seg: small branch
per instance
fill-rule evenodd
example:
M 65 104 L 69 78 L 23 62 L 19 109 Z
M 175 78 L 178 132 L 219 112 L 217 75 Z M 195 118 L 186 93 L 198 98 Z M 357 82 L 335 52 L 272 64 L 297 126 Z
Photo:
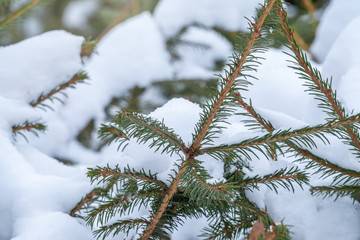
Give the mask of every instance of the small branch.
M 232 95 L 234 98 L 234 102 L 236 102 L 240 104 L 250 115 L 252 117 L 266 130 L 270 133 L 274 131 L 275 129 L 270 122 L 267 121 L 258 114 L 255 110 L 252 105 L 248 105 L 243 99 L 241 96 L 240 92 L 234 92 L 236 93 L 232 93 Z M 271 156 L 272 160 L 276 160 L 276 149 L 272 147 L 271 148 Z
M 245 141 L 245 143 L 241 143 L 222 146 L 216 147 L 205 148 L 199 151 L 201 155 L 202 154 L 214 152 L 235 150 L 239 148 L 247 148 L 249 147 L 280 142 L 293 138 L 306 135 L 317 133 L 329 130 L 334 128 L 348 125 L 352 123 L 360 121 L 360 115 L 355 115 L 355 116 L 339 121 L 325 124 L 318 126 L 310 128 L 306 128 L 295 130 L 279 136 L 278 134 L 272 136 L 270 135 L 266 138 L 262 138 L 251 141 Z
M 276 0 L 270 0 L 267 5 L 259 19 L 259 21 L 253 24 L 254 30 L 252 33 L 243 53 L 242 52 L 241 57 L 235 69 L 232 73 L 229 79 L 227 79 L 227 83 L 224 88 L 220 93 L 218 98 L 214 105 L 213 109 L 211 111 L 200 132 L 193 143 L 191 148 L 195 151 L 199 149 L 201 144 L 205 137 L 208 130 L 216 115 L 223 103 L 231 89 L 235 83 L 236 78 L 238 77 L 241 72 L 242 68 L 245 63 L 248 56 L 249 56 L 250 52 L 254 45 L 257 38 L 261 37 L 260 30 L 267 16 L 270 12 Z
M 115 135 L 120 138 L 125 138 L 127 139 L 128 137 L 126 135 L 115 128 L 109 128 L 108 132 Z
M 189 156 L 187 156 L 180 167 L 179 171 L 176 175 L 174 179 L 168 189 L 162 201 L 155 214 L 152 218 L 143 234 L 140 239 L 145 240 L 149 239 L 159 222 L 160 218 L 161 218 L 170 202 L 171 199 L 176 192 L 177 191 L 177 187 L 180 183 L 182 174 L 186 171 L 187 167 L 187 162 L 189 158 Z
M 298 179 L 302 177 L 298 174 L 291 174 L 293 175 L 280 176 L 272 177 L 259 180 L 255 180 L 250 182 L 244 182 L 239 185 L 238 186 L 242 187 L 247 185 L 263 183 L 275 181 L 279 181 L 289 179 Z
M 25 13 L 40 2 L 42 0 L 33 0 L 18 10 L 14 12 L 9 16 L 4 19 L 5 20 L 0 21 L 0 28 L 13 21 Z
M 339 118 L 341 120 L 345 119 L 341 106 L 338 105 L 338 101 L 332 96 L 335 96 L 331 88 L 327 88 L 314 72 L 311 66 L 309 67 L 307 62 L 303 59 L 304 54 L 301 49 L 298 48 L 295 40 L 293 31 L 290 28 L 287 22 L 287 16 L 285 11 L 280 9 L 276 12 L 281 20 L 283 30 L 293 52 L 298 63 L 314 83 L 317 87 L 328 100 L 332 108 Z M 345 126 L 346 130 L 355 146 L 360 151 L 360 141 L 357 135 L 350 126 Z
M 194 160 L 190 161 L 191 171 L 194 177 L 199 184 L 206 188 L 210 191 L 220 191 L 226 194 L 228 192 L 224 189 L 226 189 L 226 185 L 222 185 L 218 186 L 211 184 L 208 183 L 200 178 L 200 177 L 196 172 L 193 167 L 193 161 Z
M 106 170 L 101 170 L 97 171 L 97 174 L 101 175 L 105 178 L 107 176 L 115 176 L 131 178 L 143 180 L 145 181 L 154 183 L 162 187 L 168 188 L 167 187 L 167 185 L 161 181 L 151 178 L 152 177 L 140 176 L 139 175 L 129 172 L 119 173 L 119 172 L 108 170 L 110 169 L 104 169 Z
M 12 132 L 16 134 L 19 131 L 25 130 L 30 132 L 34 130 L 38 130 L 42 131 L 46 129 L 45 125 L 44 125 L 40 123 L 31 123 L 25 122 L 24 124 L 20 125 L 16 125 L 12 127 Z
M 184 152 L 186 151 L 186 146 L 184 145 L 168 134 L 153 126 L 145 123 L 141 121 L 127 112 L 123 113 L 133 121 L 140 125 L 141 125 L 149 129 L 150 129 L 157 134 L 169 140 L 174 144 L 177 146 Z
M 97 189 L 94 189 L 83 198 L 71 211 L 69 215 L 73 217 L 77 216 L 76 215 L 76 211 L 77 213 L 84 205 L 93 200 L 93 198 L 99 195 L 100 193 L 100 189 L 96 188 Z
M 252 106 L 246 103 L 243 99 L 240 94 L 240 92 L 237 92 L 232 94 L 234 98 L 234 101 L 240 104 L 255 120 L 266 130 L 271 133 L 272 132 L 276 129 L 271 125 L 271 123 L 264 120 L 255 110 Z
M 288 146 L 293 149 L 299 153 L 303 156 L 317 163 L 334 171 L 347 175 L 351 177 L 360 178 L 360 173 L 353 170 L 349 169 L 342 168 L 328 161 L 313 154 L 309 151 L 302 149 L 292 144 L 287 143 Z
M 88 40 L 84 42 L 81 49 L 80 56 L 83 57 L 90 57 L 94 51 L 95 48 L 97 44 L 97 41 L 96 40 L 92 41 L 88 41 Z
M 131 199 L 139 198 L 144 196 L 153 195 L 158 195 L 160 196 L 165 194 L 165 191 L 149 191 L 151 192 L 146 192 L 129 196 L 122 196 L 124 197 L 118 200 L 114 201 L 111 202 L 111 203 L 104 205 L 96 211 L 89 214 L 91 216 L 95 218 L 96 217 L 101 213 L 102 213 L 108 209 L 115 207 L 113 206 L 118 206 L 120 205 L 123 209 L 125 204 L 126 206 L 126 202 L 131 201 Z
M 84 197 L 71 211 L 69 215 L 73 217 L 75 217 L 77 212 L 86 204 L 94 200 L 94 198 L 101 194 L 102 190 L 101 188 L 95 188 Z M 105 190 L 109 190 L 114 184 L 115 183 L 110 183 L 106 186 Z
M 78 73 L 73 76 L 72 79 L 56 88 L 46 95 L 44 96 L 40 96 L 36 102 L 32 103 L 31 104 L 32 107 L 36 107 L 39 105 L 43 104 L 44 101 L 48 99 L 50 99 L 57 93 L 80 82 L 85 81 L 83 80 L 87 78 L 87 75 L 83 73 Z
M 350 196 L 351 197 L 355 200 L 359 201 L 360 193 L 360 188 L 359 186 L 349 185 L 344 185 L 339 187 L 335 186 L 316 186 L 311 188 L 310 190 L 313 195 L 323 195 L 324 199 L 326 196 L 331 197 L 335 195 L 335 200 L 340 197 Z

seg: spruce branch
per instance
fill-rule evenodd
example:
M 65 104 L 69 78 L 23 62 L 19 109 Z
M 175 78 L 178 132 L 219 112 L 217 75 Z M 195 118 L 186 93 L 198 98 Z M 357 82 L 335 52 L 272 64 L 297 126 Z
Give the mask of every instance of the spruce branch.
M 294 33 L 287 21 L 287 12 L 280 7 L 277 12 L 282 24 L 282 30 L 289 45 L 288 48 L 292 51 L 294 55 L 287 54 L 294 59 L 295 66 L 293 68 L 298 71 L 298 75 L 306 81 L 305 86 L 307 86 L 310 94 L 315 96 L 316 99 L 320 101 L 319 107 L 323 109 L 330 117 L 330 119 L 337 118 L 341 120 L 345 119 L 347 115 L 344 108 L 336 96 L 336 92 L 332 88 L 332 83 L 330 79 L 323 80 L 321 74 L 317 69 L 312 67 L 311 63 L 307 59 L 306 54 L 299 47 L 294 37 Z M 352 146 L 358 157 L 360 157 L 360 137 L 358 129 L 354 128 L 351 126 L 344 126 L 349 137 L 344 137 L 347 143 Z
M 50 108 L 51 110 L 51 107 L 45 104 L 44 105 L 44 101 L 49 100 L 53 101 L 53 99 L 56 99 L 60 101 L 61 103 L 61 100 L 60 99 L 55 97 L 54 95 L 69 87 L 72 88 L 78 83 L 81 83 L 85 81 L 88 77 L 85 73 L 81 72 L 76 74 L 66 83 L 60 85 L 54 89 L 52 90 L 47 94 L 46 95 L 42 94 L 41 95 L 36 101 L 30 103 L 30 104 L 32 107 L 36 107 L 40 106 Z
M 250 104 L 246 103 L 243 98 L 240 94 L 240 92 L 233 92 L 232 95 L 234 99 L 233 101 L 239 103 L 242 108 L 246 110 L 246 113 L 244 113 L 240 114 L 250 118 L 250 120 L 242 120 L 245 124 L 245 126 L 250 127 L 251 130 L 259 129 L 264 129 L 271 133 L 275 130 L 275 129 L 271 123 L 267 120 L 262 117 L 254 108 L 250 99 Z
M 93 53 L 96 47 L 97 43 L 97 41 L 95 40 L 86 40 L 82 45 L 80 56 L 83 57 L 90 57 Z
M 296 144 L 302 144 L 309 147 L 316 147 L 316 143 L 314 142 L 313 138 L 319 139 L 325 143 L 329 142 L 328 141 L 324 134 L 326 133 L 331 134 L 337 136 L 342 136 L 341 127 L 353 124 L 357 124 L 360 120 L 360 114 L 358 114 L 341 120 L 330 122 L 312 127 L 307 127 L 291 131 L 291 129 L 287 130 L 279 130 L 275 132 L 266 134 L 261 137 L 255 137 L 251 139 L 248 139 L 236 144 L 224 145 L 219 146 L 215 147 L 211 147 L 205 148 L 200 150 L 200 154 L 204 154 L 225 153 L 231 151 L 244 153 L 244 150 L 252 151 L 248 148 L 253 148 L 260 151 L 263 153 L 265 152 L 260 148 L 263 147 L 271 151 L 268 146 L 272 146 L 277 149 L 281 150 L 280 146 L 276 143 L 280 143 L 286 140 L 293 142 Z
M 23 123 L 15 125 L 12 126 L 12 132 L 15 136 L 18 134 L 22 136 L 27 140 L 26 136 L 24 135 L 23 131 L 30 132 L 38 136 L 38 132 L 36 131 L 44 132 L 46 129 L 46 125 L 45 125 L 42 123 L 31 123 L 27 121 Z
M 246 124 L 244 125 L 250 129 L 250 130 L 263 129 L 269 132 L 270 133 L 274 131 L 275 129 L 271 123 L 271 122 L 263 118 L 254 108 L 250 98 L 250 104 L 247 104 L 241 95 L 239 91 L 233 92 L 232 91 L 233 102 L 240 104 L 240 105 L 245 111 L 246 112 L 242 113 L 239 114 L 247 117 L 249 118 L 245 120 L 241 120 Z M 276 149 L 273 147 L 271 147 L 271 158 L 276 161 Z
M 335 200 L 339 198 L 340 197 L 350 196 L 351 197 L 355 200 L 359 200 L 360 198 L 360 186 L 348 185 L 345 185 L 341 186 L 315 186 L 310 189 L 312 194 L 317 196 L 322 195 L 324 199 L 326 197 L 331 197 L 335 196 Z
M 100 204 L 96 207 L 91 210 L 86 218 L 88 224 L 93 227 L 96 220 L 97 224 L 104 225 L 104 223 L 109 221 L 112 217 L 117 216 L 121 216 L 128 212 L 136 206 L 139 208 L 143 206 L 147 206 L 150 202 L 154 200 L 153 198 L 157 198 L 166 193 L 164 190 L 151 190 L 147 189 L 145 190 L 141 190 L 134 194 L 119 194 L 113 197 L 109 197 L 104 201 L 103 199 Z
M 263 184 L 269 188 L 277 193 L 278 184 L 279 185 L 284 188 L 293 192 L 294 192 L 293 182 L 297 183 L 302 189 L 302 184 L 308 184 L 308 178 L 307 174 L 296 167 L 293 167 L 289 169 L 280 169 L 273 173 L 261 177 L 257 175 L 253 177 L 244 178 L 239 186 L 240 187 L 244 187 L 252 192 L 252 189 L 259 189 L 258 185 Z
M 236 65 L 236 69 L 235 67 L 230 74 L 230 78 L 226 80 L 226 84 L 219 94 L 217 99 L 215 100 L 211 109 L 204 116 L 204 122 L 199 128 L 197 133 L 194 137 L 194 140 L 191 148 L 196 151 L 200 148 L 201 144 L 206 136 L 208 132 L 209 128 L 228 95 L 230 91 L 235 83 L 236 78 L 240 75 L 247 58 L 250 54 L 251 50 L 253 47 L 257 38 L 261 37 L 260 30 L 267 16 L 271 11 L 276 0 L 270 0 L 267 4 L 259 18 L 257 22 L 252 24 L 253 28 L 249 41 L 248 41 L 244 51 L 242 53 L 239 60 Z
M 200 204 L 204 204 L 205 202 L 209 203 L 220 198 L 224 200 L 231 201 L 232 193 L 232 188 L 231 183 L 227 184 L 223 182 L 213 183 L 209 183 L 206 181 L 211 179 L 210 175 L 202 165 L 201 162 L 195 159 L 190 159 L 188 163 L 187 171 L 183 174 L 182 179 L 182 186 L 185 190 L 186 195 L 190 196 L 190 200 Z M 204 196 L 206 196 L 206 200 L 204 202 Z
M 288 145 L 297 152 L 298 152 L 297 156 L 302 155 L 297 161 L 302 162 L 307 162 L 306 169 L 316 168 L 315 173 L 320 173 L 322 178 L 326 178 L 332 176 L 333 176 L 333 184 L 345 183 L 358 184 L 360 183 L 360 173 L 356 171 L 349 169 L 343 168 L 329 161 L 314 154 L 307 150 L 298 147 L 294 145 Z
M 110 235 L 112 232 L 112 236 L 115 236 L 121 232 L 125 232 L 128 235 L 130 231 L 134 231 L 136 232 L 140 229 L 145 225 L 150 223 L 144 218 L 136 218 L 134 219 L 130 219 L 117 221 L 117 222 L 110 225 L 104 226 L 102 226 L 98 229 L 94 231 L 94 235 L 99 239 L 101 236 L 103 240 L 104 239 Z
M 221 222 L 216 222 L 211 224 L 207 227 L 204 230 L 203 234 L 200 235 L 200 236 L 210 240 L 214 239 L 215 240 L 220 239 L 218 240 L 227 239 L 234 239 L 234 237 L 238 236 L 241 231 L 251 228 L 253 223 L 254 222 L 258 219 L 257 216 L 251 216 L 235 224 L 231 224 L 231 222 L 227 221 L 223 218 Z
M 307 169 L 315 168 L 317 170 L 312 174 L 321 173 L 321 178 L 333 177 L 332 184 L 345 184 L 350 183 L 354 185 L 359 184 L 360 173 L 356 171 L 349 169 L 343 168 L 333 163 L 314 154 L 307 150 L 301 148 L 292 142 L 287 140 L 283 141 L 288 147 L 296 152 L 296 156 L 301 156 L 297 161 L 303 162 L 307 162 L 307 165 L 304 167 Z M 239 92 L 233 92 L 234 101 L 240 104 L 248 113 L 243 115 L 252 117 L 254 121 L 257 121 L 259 125 L 254 124 L 251 120 L 251 126 L 262 127 L 270 133 L 275 130 L 270 122 L 267 121 L 258 114 L 252 106 L 250 101 L 250 105 L 246 104 Z M 331 190 L 328 189 L 329 193 Z
M 75 217 L 77 212 L 81 210 L 85 205 L 94 201 L 95 197 L 96 197 L 100 194 L 102 189 L 100 188 L 95 188 L 79 201 L 73 209 L 71 210 L 69 215 L 73 217 Z
M 3 27 L 11 22 L 12 22 L 16 19 L 20 17 L 32 8 L 42 1 L 43 0 L 32 0 L 32 1 L 26 4 L 22 7 L 11 14 L 7 17 L 1 21 L 0 22 L 0 28 Z
M 149 141 L 151 142 L 149 146 L 151 148 L 156 147 L 155 151 L 162 149 L 162 153 L 166 152 L 171 155 L 174 153 L 184 152 L 186 148 L 185 145 L 179 136 L 173 130 L 169 128 L 162 122 L 158 121 L 137 113 L 121 112 L 114 117 L 110 125 L 103 125 L 99 132 L 101 138 L 110 138 L 110 142 L 111 141 L 115 140 L 120 142 L 119 147 L 127 140 L 131 138 L 135 138 L 140 144 L 144 144 Z
M 96 181 L 101 182 L 116 182 L 120 179 L 132 179 L 143 182 L 144 183 L 153 184 L 159 187 L 165 188 L 168 186 L 163 182 L 159 180 L 158 181 L 156 174 L 153 174 L 149 171 L 147 174 L 144 169 L 137 171 L 134 169 L 130 169 L 129 165 L 122 170 L 117 166 L 114 167 L 116 168 L 110 168 L 109 166 L 105 167 L 99 167 L 95 168 L 89 168 L 88 175 L 88 177 L 90 177 L 92 183 Z
M 157 211 L 144 232 L 141 238 L 142 240 L 149 239 L 170 201 L 172 197 L 175 193 L 178 185 L 180 184 L 182 175 L 187 169 L 186 165 L 189 160 L 193 159 L 193 153 L 197 151 L 200 148 L 201 144 L 205 137 L 211 124 L 212 124 L 215 117 L 222 105 L 235 82 L 235 80 L 238 76 L 254 44 L 256 39 L 261 36 L 260 29 L 264 22 L 266 17 L 269 13 L 273 6 L 276 0 L 270 0 L 264 10 L 260 17 L 258 22 L 254 24 L 254 30 L 251 35 L 250 40 L 247 45 L 247 47 L 243 53 L 240 60 L 227 83 L 220 93 L 217 100 L 214 102 L 213 107 L 208 113 L 203 125 L 199 127 L 198 132 L 194 138 L 192 146 L 188 149 L 184 149 L 186 154 L 186 156 L 170 186 L 167 193 L 164 197 Z
M 182 174 L 186 171 L 186 162 L 189 158 L 189 156 L 187 155 L 180 167 L 178 172 L 174 178 L 162 200 L 156 212 L 147 226 L 140 239 L 145 240 L 149 239 L 158 224 L 160 219 L 164 213 L 171 200 L 171 199 L 176 192 L 177 188 L 181 181 L 181 178 Z

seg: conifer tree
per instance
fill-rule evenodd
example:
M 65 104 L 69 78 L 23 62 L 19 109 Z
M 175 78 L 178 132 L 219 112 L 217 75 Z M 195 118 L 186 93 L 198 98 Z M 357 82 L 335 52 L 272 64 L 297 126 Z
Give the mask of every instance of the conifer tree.
M 246 192 L 256 189 L 262 184 L 275 191 L 280 187 L 293 191 L 295 185 L 309 184 L 309 174 L 296 167 L 284 168 L 264 176 L 247 177 L 243 170 L 254 156 L 264 156 L 271 161 L 276 160 L 277 155 L 295 154 L 300 162 L 306 162 L 306 169 L 315 169 L 325 177 L 333 176 L 334 181 L 332 186 L 319 186 L 311 188 L 314 194 L 358 197 L 360 173 L 349 169 L 345 169 L 312 153 L 309 149 L 317 147 L 317 141 L 328 142 L 327 135 L 336 136 L 351 146 L 353 153 L 359 156 L 360 147 L 358 134 L 360 114 L 348 114 L 342 106 L 331 86 L 331 80 L 323 80 L 319 71 L 312 67 L 306 56 L 296 43 L 292 29 L 288 25 L 286 13 L 280 0 L 266 0 L 259 10 L 256 17 L 249 21 L 249 33 L 239 36 L 239 47 L 230 60 L 223 76 L 219 76 L 218 87 L 214 94 L 203 106 L 203 111 L 193 133 L 192 143 L 188 146 L 174 131 L 162 122 L 142 114 L 124 111 L 117 114 L 110 123 L 104 124 L 99 131 L 100 137 L 110 144 L 115 143 L 125 147 L 129 139 L 136 139 L 139 143 L 148 144 L 150 148 L 170 156 L 175 155 L 180 160 L 174 164 L 173 173 L 166 182 L 159 180 L 156 173 L 136 170 L 130 166 L 122 167 L 99 166 L 88 170 L 89 179 L 99 185 L 80 201 L 70 214 L 74 216 L 81 216 L 85 212 L 84 218 L 90 226 L 98 228 L 94 231 L 96 237 L 105 239 L 109 235 L 115 236 L 121 232 L 127 234 L 129 238 L 148 239 L 170 239 L 170 234 L 188 218 L 207 217 L 208 223 L 201 237 L 208 239 L 237 239 L 242 233 L 249 234 L 249 239 L 290 239 L 289 230 L 281 223 L 274 222 L 265 209 L 261 209 L 248 199 Z M 325 123 L 298 129 L 276 130 L 273 124 L 258 113 L 250 101 L 241 96 L 253 79 L 251 74 L 261 62 L 261 54 L 268 49 L 270 34 L 280 34 L 284 37 L 284 43 L 291 51 L 290 55 L 294 60 L 294 68 L 304 80 L 310 94 L 320 101 L 319 106 L 330 116 Z M 229 117 L 239 113 L 244 116 L 244 124 L 262 135 L 231 144 L 215 145 L 215 138 L 221 134 Z M 224 181 L 212 182 L 212 177 L 199 159 L 201 155 L 206 155 L 224 163 L 225 169 Z M 132 218 L 131 213 L 142 206 L 149 210 L 148 217 Z

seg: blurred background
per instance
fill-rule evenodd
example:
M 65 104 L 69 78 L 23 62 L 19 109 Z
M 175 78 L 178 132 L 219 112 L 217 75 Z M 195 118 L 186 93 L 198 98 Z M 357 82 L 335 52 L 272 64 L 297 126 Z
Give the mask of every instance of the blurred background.
M 75 34 L 84 36 L 88 39 L 94 39 L 104 34 L 106 30 L 130 17 L 145 11 L 153 12 L 159 0 L 31 0 L 0 0 L 0 22 L 12 13 L 28 4 L 33 2 L 34 5 L 28 13 L 5 27 L 6 29 L 2 28 L 0 36 L 0 45 L 7 45 L 44 32 L 56 29 L 64 29 Z M 289 8 L 289 18 L 292 25 L 295 28 L 306 45 L 310 45 L 314 37 L 315 32 L 320 16 L 330 0 L 287 0 Z
M 128 19 L 145 11 L 153 13 L 161 0 L 0 0 L 0 46 L 5 46 L 51 30 L 63 29 L 74 34 L 83 36 L 89 40 L 99 41 L 116 25 Z M 202 103 L 211 93 L 211 89 L 216 87 L 217 81 L 215 74 L 220 72 L 228 59 L 218 58 L 206 68 L 213 73 L 207 78 L 184 78 L 175 75 L 173 79 L 154 81 L 148 86 L 134 86 L 118 96 L 114 97 L 110 103 L 104 110 L 108 118 L 114 113 L 113 109 L 119 109 L 149 113 L 173 97 L 183 97 L 193 102 Z M 287 0 L 289 22 L 295 30 L 297 41 L 302 48 L 312 54 L 309 50 L 315 35 L 319 20 L 324 10 L 328 6 L 329 0 Z M 210 47 L 204 42 L 192 41 L 183 36 L 194 25 L 189 25 L 173 36 L 165 36 L 167 48 L 172 62 L 181 61 L 181 57 L 186 56 L 179 51 L 179 47 L 186 48 L 185 51 L 202 51 Z M 94 120 L 90 120 L 84 129 L 79 132 L 78 139 L 86 148 L 91 146 L 91 136 L 98 127 Z M 216 32 L 225 39 L 236 49 L 236 37 L 239 32 L 234 32 L 218 27 L 214 27 L 209 30 Z M 276 44 L 274 40 L 274 47 L 280 47 Z M 16 17 L 18 13 L 22 17 Z M 203 26 L 195 26 L 198 28 Z

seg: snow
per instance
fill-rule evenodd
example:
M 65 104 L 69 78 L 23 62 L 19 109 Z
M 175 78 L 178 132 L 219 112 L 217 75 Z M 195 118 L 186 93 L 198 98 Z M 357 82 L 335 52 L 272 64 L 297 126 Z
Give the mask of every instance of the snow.
M 90 240 L 94 239 L 92 235 L 85 226 L 78 224 L 76 220 L 68 215 L 62 212 L 53 212 L 40 215 L 22 219 L 15 223 L 20 227 L 16 230 L 21 233 L 12 239 L 14 240 L 31 240 L 35 239 L 42 240 L 46 240 L 50 239 L 59 240 L 67 239 L 72 240 Z
M 69 3 L 66 7 L 63 14 L 62 19 L 63 24 L 68 28 L 75 28 L 80 29 L 86 26 L 88 18 L 98 9 L 99 5 L 98 1 L 96 0 L 77 0 L 79 1 L 75 1 L 69 2 Z
M 251 82 L 254 84 L 248 87 L 249 91 L 243 93 L 244 96 L 251 99 L 254 106 L 258 108 L 263 108 L 277 112 L 281 112 L 308 124 L 317 124 L 324 121 L 323 120 L 326 116 L 317 107 L 318 102 L 315 101 L 312 96 L 305 92 L 304 80 L 299 78 L 295 71 L 287 67 L 293 64 L 289 63 L 290 57 L 286 55 L 280 50 L 274 49 L 270 49 L 269 51 L 262 55 L 266 60 L 261 61 L 262 64 L 258 67 L 258 72 L 252 74 L 260 80 Z M 282 117 L 280 117 L 281 122 Z
M 30 102 L 37 99 L 40 94 L 50 92 L 54 87 L 68 81 L 75 74 L 81 70 L 82 66 L 80 55 L 80 51 L 84 38 L 79 36 L 75 36 L 62 30 L 44 33 L 40 35 L 6 47 L 0 47 L 0 92 L 1 96 L 12 99 L 16 99 Z
M 360 59 L 358 57 L 360 50 L 359 44 L 360 38 L 359 34 L 360 28 L 360 16 L 352 20 L 344 29 L 334 43 L 325 60 L 322 69 L 327 77 L 332 77 L 334 86 L 338 91 L 338 95 L 347 108 L 350 113 L 353 110 L 360 112 L 359 104 L 357 104 L 357 93 L 359 92 L 360 84 L 360 78 L 358 74 L 359 70 Z M 346 62 L 340 59 L 346 59 Z
M 135 16 L 112 29 L 99 43 L 95 52 L 89 60 L 81 59 L 80 54 L 83 38 L 61 30 L 51 31 L 12 45 L 0 48 L 0 193 L 0 240 L 65 239 L 94 240 L 91 229 L 81 220 L 69 216 L 69 212 L 84 195 L 92 189 L 86 174 L 87 168 L 107 165 L 149 170 L 158 174 L 158 178 L 166 182 L 175 164 L 179 162 L 181 156 L 162 154 L 148 148 L 148 144 L 140 144 L 131 139 L 124 152 L 118 151 L 116 143 L 99 150 L 85 148 L 76 139 L 79 132 L 93 119 L 96 128 L 107 119 L 104 109 L 112 99 L 120 96 L 136 86 L 147 87 L 146 99 L 165 104 L 149 114 L 152 118 L 162 121 L 179 135 L 187 146 L 191 144 L 192 134 L 202 111 L 199 105 L 181 98 L 172 99 L 166 102 L 154 88 L 149 87 L 154 81 L 184 78 L 189 79 L 204 79 L 214 75 L 214 61 L 226 59 L 232 52 L 230 43 L 210 28 L 222 27 L 232 31 L 245 31 L 247 23 L 242 16 L 251 16 L 260 1 L 230 0 L 221 1 L 207 0 L 162 0 L 157 6 L 153 15 L 147 12 Z M 342 239 L 351 240 L 360 239 L 359 218 L 360 205 L 347 198 L 332 199 L 311 196 L 306 185 L 303 190 L 296 186 L 294 193 L 278 188 L 278 194 L 264 187 L 245 194 L 261 208 L 265 208 L 276 222 L 291 225 L 293 239 L 313 240 L 318 239 Z M 332 0 L 322 18 L 312 51 L 324 62 L 320 65 L 324 76 L 332 76 L 338 96 L 348 111 L 359 112 L 360 70 L 358 57 L 360 53 L 359 42 L 360 21 L 356 1 L 344 2 Z M 298 128 L 323 122 L 326 116 L 316 107 L 317 101 L 304 92 L 304 82 L 288 67 L 290 58 L 277 49 L 271 49 L 261 56 L 265 58 L 255 75 L 258 79 L 244 95 L 247 99 L 251 98 L 254 107 L 261 115 L 272 122 L 276 129 Z M 68 80 L 76 73 L 84 70 L 91 76 L 87 84 L 78 85 L 75 90 L 66 90 L 67 98 L 61 98 L 65 103 L 48 102 L 55 111 L 43 111 L 28 105 L 42 93 L 46 93 Z M 311 150 L 317 154 L 343 167 L 360 171 L 359 161 L 348 151 L 348 147 L 333 137 L 329 137 L 332 144 Z M 294 157 L 285 155 L 273 163 L 260 154 L 258 158 L 254 158 L 244 170 L 246 176 L 265 175 L 282 168 L 295 166 Z M 256 132 L 248 130 L 237 115 L 230 118 L 221 136 L 215 140 L 216 144 L 237 142 L 266 132 Z M 95 1 L 78 0 L 68 7 L 68 14 L 62 20 L 73 27 L 80 26 L 92 8 Z M 206 218 L 186 220 L 184 225 L 172 234 L 173 239 L 195 239 L 206 224 Z M 20 136 L 13 136 L 11 126 L 26 122 L 46 122 L 47 132 L 37 137 L 25 132 L 28 142 Z M 199 160 L 213 177 L 209 183 L 223 180 L 224 164 L 207 156 L 200 156 Z M 167 40 L 180 32 L 184 27 L 188 27 L 181 37 L 182 41 L 192 43 L 177 46 L 175 50 L 180 57 L 179 61 L 174 61 L 167 50 Z M 312 184 L 328 183 L 331 179 L 320 180 L 313 176 L 311 180 Z M 141 209 L 132 216 L 147 216 L 147 209 Z M 55 158 L 70 160 L 71 165 L 66 165 Z M 81 11 L 77 14 L 71 15 L 72 11 Z M 348 9 L 345 14 L 340 9 Z M 100 143 L 95 139 L 94 146 Z M 204 26 L 188 26 L 192 24 Z
M 255 0 L 250 2 L 246 0 L 225 0 L 221 1 L 211 0 L 189 0 L 185 1 L 181 0 L 161 0 L 155 10 L 155 18 L 160 24 L 162 31 L 166 36 L 170 37 L 175 35 L 185 26 L 193 24 L 196 24 L 208 27 L 220 27 L 232 31 L 247 31 L 248 24 L 244 17 L 251 18 L 255 13 L 255 9 L 263 1 Z
M 344 28 L 355 18 L 360 15 L 360 2 L 357 0 L 331 0 L 322 17 L 321 17 L 319 25 L 317 29 L 316 36 L 310 50 L 316 57 L 320 62 L 324 61 L 331 47 L 341 33 Z
M 199 115 L 201 111 L 201 107 L 200 106 L 189 101 L 181 98 L 173 98 L 160 108 L 159 108 L 152 112 L 149 116 L 160 121 L 164 121 L 164 124 L 174 129 L 176 134 L 179 134 L 180 138 L 184 141 L 186 145 L 190 145 L 192 140 L 192 134 L 194 130 L 195 126 L 199 119 Z
M 207 29 L 195 27 L 189 27 L 186 32 L 181 35 L 180 40 L 185 42 L 176 47 L 175 51 L 179 56 L 180 60 L 175 63 L 176 77 L 180 79 L 191 79 L 193 78 L 208 79 L 213 77 L 213 70 L 215 61 L 226 61 L 232 53 L 232 46 L 227 40 L 218 33 Z

